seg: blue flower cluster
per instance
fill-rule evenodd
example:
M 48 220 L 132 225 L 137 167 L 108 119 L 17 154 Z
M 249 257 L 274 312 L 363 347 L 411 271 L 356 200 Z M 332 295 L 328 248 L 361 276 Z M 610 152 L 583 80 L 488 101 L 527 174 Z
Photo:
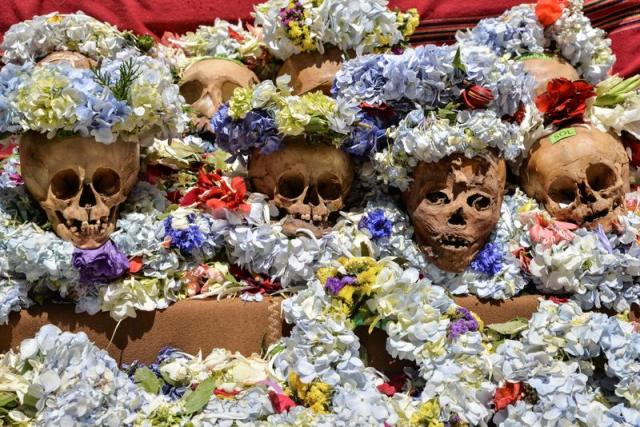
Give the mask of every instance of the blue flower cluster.
M 199 248 L 204 244 L 205 240 L 203 233 L 195 222 L 195 215 L 191 214 L 187 217 L 190 223 L 188 227 L 184 229 L 174 229 L 172 225 L 173 217 L 171 214 L 164 220 L 165 239 L 169 237 L 171 246 L 179 249 L 183 253 L 188 254 Z
M 386 218 L 382 209 L 376 209 L 369 212 L 360 219 L 359 226 L 360 229 L 366 228 L 370 232 L 373 239 L 379 239 L 391 236 L 393 223 L 392 221 Z
M 504 253 L 498 245 L 494 243 L 487 243 L 483 248 L 476 256 L 470 264 L 471 268 L 477 272 L 492 276 L 496 275 L 502 268 L 502 264 L 504 260 Z
M 277 151 L 280 147 L 282 143 L 283 137 L 279 132 L 274 119 L 267 111 L 260 109 L 250 110 L 242 120 L 233 120 L 229 115 L 229 107 L 226 103 L 217 112 L 211 120 L 211 126 L 216 138 L 216 143 L 218 147 L 228 152 L 233 154 L 230 162 L 238 158 L 242 161 L 242 156 L 247 156 L 254 148 L 260 148 L 260 153 L 265 155 Z
M 178 386 L 167 383 L 164 379 L 160 371 L 160 366 L 166 362 L 181 354 L 179 349 L 167 346 L 161 349 L 156 358 L 149 366 L 136 360 L 129 365 L 124 363 L 122 367 L 123 371 L 128 372 L 129 377 L 134 380 L 136 371 L 141 368 L 145 367 L 151 370 L 162 383 L 161 393 L 174 401 L 182 398 L 187 389 L 185 386 Z

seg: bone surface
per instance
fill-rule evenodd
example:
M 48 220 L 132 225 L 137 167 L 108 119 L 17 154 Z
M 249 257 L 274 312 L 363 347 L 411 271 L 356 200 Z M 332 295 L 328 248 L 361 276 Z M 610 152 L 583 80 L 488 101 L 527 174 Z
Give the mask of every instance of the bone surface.
M 521 185 L 526 193 L 543 204 L 548 212 L 557 219 L 592 228 L 602 225 L 606 231 L 610 231 L 618 217 L 625 212 L 624 194 L 629 191 L 629 164 L 628 157 L 621 142 L 610 134 L 585 125 L 574 127 L 576 135 L 561 140 L 553 144 L 547 136 L 533 145 L 521 171 Z
M 506 179 L 506 163 L 491 151 L 484 154 L 470 159 L 461 154 L 454 154 L 434 163 L 420 162 L 413 171 L 413 181 L 408 190 L 403 193 L 403 201 L 412 221 L 418 243 L 425 254 L 439 269 L 451 272 L 462 272 L 486 243 L 499 218 Z
M 139 145 L 135 142 L 128 142 L 120 140 L 108 145 L 97 142 L 92 138 L 84 138 L 79 136 L 59 137 L 49 140 L 45 135 L 31 132 L 20 136 L 20 159 L 23 177 L 27 190 L 39 203 L 46 213 L 55 233 L 65 240 L 69 241 L 79 248 L 88 249 L 97 248 L 107 241 L 115 228 L 119 205 L 125 201 L 127 195 L 137 180 L 139 169 Z
M 340 69 L 342 62 L 342 52 L 336 48 L 326 49 L 323 55 L 317 52 L 308 52 L 295 55 L 286 60 L 278 72 L 279 76 L 287 74 L 291 77 L 291 85 L 293 89 L 293 95 L 299 95 L 308 92 L 320 90 L 325 94 L 329 96 L 335 75 Z
M 556 57 L 550 57 L 548 58 L 530 58 L 523 61 L 525 71 L 531 75 L 536 81 L 535 95 L 539 95 L 546 91 L 547 83 L 554 79 L 561 78 L 565 78 L 571 81 L 579 80 L 579 75 L 573 66 L 566 62 Z

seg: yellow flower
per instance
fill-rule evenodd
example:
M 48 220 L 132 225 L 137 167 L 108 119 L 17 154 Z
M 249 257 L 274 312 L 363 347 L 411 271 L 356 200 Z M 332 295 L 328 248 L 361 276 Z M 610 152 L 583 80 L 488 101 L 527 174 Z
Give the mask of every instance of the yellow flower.
M 322 267 L 321 269 L 320 267 L 316 273 L 316 276 L 320 282 L 324 285 L 326 284 L 327 279 L 331 277 L 335 277 L 338 273 L 338 269 L 331 267 Z
M 61 15 L 57 14 L 56 14 L 48 18 L 47 22 L 49 23 L 56 24 L 62 22 L 63 19 Z
M 298 38 L 302 36 L 303 32 L 298 23 L 294 21 L 290 21 L 289 24 L 289 36 L 292 38 Z
M 253 97 L 253 87 L 237 87 L 234 91 L 233 95 L 229 101 L 229 115 L 232 119 L 236 120 L 244 118 L 246 115 L 252 108 L 251 102 Z
M 343 300 L 346 304 L 351 305 L 353 304 L 353 296 L 357 289 L 356 287 L 350 285 L 346 285 L 338 292 L 337 296 Z
M 407 37 L 414 33 L 419 23 L 419 16 L 416 8 L 411 9 L 407 10 L 403 17 L 402 22 L 402 30 L 403 36 Z
M 438 401 L 434 399 L 426 402 L 422 404 L 412 416 L 410 424 L 413 426 L 438 427 L 444 427 L 444 423 L 440 419 L 440 409 Z
M 375 265 L 357 275 L 357 283 L 362 287 L 362 292 L 366 295 L 370 295 L 373 290 L 373 286 L 382 268 L 380 265 Z
M 303 383 L 297 375 L 292 372 L 289 376 L 289 384 L 293 393 L 297 400 L 307 407 L 318 413 L 328 413 L 328 409 L 331 399 L 332 390 L 330 385 L 319 381 L 315 381 L 309 384 Z
M 376 261 L 370 257 L 358 257 L 348 258 L 342 257 L 338 259 L 338 262 L 344 266 L 348 273 L 353 274 L 357 274 L 367 270 L 371 267 L 376 265 Z

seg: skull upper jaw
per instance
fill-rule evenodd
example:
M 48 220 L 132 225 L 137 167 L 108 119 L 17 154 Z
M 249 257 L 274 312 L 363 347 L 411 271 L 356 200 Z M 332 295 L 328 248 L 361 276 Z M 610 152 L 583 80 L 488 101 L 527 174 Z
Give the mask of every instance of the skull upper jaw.
M 54 228 L 54 232 L 64 240 L 71 242 L 76 247 L 82 249 L 94 249 L 100 247 L 109 240 L 111 234 L 115 231 L 117 216 L 117 209 L 113 208 L 107 217 L 106 223 L 102 220 L 92 221 L 88 222 L 84 227 L 82 223 L 76 220 L 70 221 L 66 220 L 60 211 L 55 211 L 55 217 L 52 218 L 48 212 L 48 217 Z
M 454 154 L 434 163 L 421 163 L 414 169 L 412 185 L 402 195 L 403 201 L 411 219 L 419 246 L 427 258 L 442 270 L 450 272 L 463 272 L 486 243 L 498 221 L 506 179 L 506 163 L 491 151 L 476 158 L 468 159 L 462 155 Z

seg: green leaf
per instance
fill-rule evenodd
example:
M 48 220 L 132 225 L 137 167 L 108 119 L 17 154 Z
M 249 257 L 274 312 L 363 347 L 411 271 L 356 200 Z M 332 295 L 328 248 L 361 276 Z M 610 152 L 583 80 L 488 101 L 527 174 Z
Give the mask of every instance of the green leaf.
M 187 414 L 193 414 L 201 411 L 207 404 L 211 398 L 215 387 L 214 377 L 210 377 L 198 385 L 196 389 L 185 398 L 184 411 Z
M 365 242 L 361 242 L 361 252 L 363 257 L 367 257 L 371 256 L 369 248 L 366 244 Z
M 17 396 L 15 393 L 5 392 L 0 392 L 0 408 L 13 408 L 17 406 L 18 400 Z
M 454 68 L 458 69 L 463 72 L 466 72 L 466 68 L 462 61 L 461 56 L 461 52 L 460 48 L 458 48 L 455 55 L 453 60 L 453 64 L 452 64 Z
M 158 394 L 162 386 L 162 382 L 150 369 L 146 367 L 142 367 L 137 369 L 134 375 L 134 382 L 146 391 L 153 394 Z
M 520 317 L 517 317 L 507 322 L 488 325 L 488 328 L 502 335 L 515 335 L 526 329 L 528 326 L 528 320 Z

